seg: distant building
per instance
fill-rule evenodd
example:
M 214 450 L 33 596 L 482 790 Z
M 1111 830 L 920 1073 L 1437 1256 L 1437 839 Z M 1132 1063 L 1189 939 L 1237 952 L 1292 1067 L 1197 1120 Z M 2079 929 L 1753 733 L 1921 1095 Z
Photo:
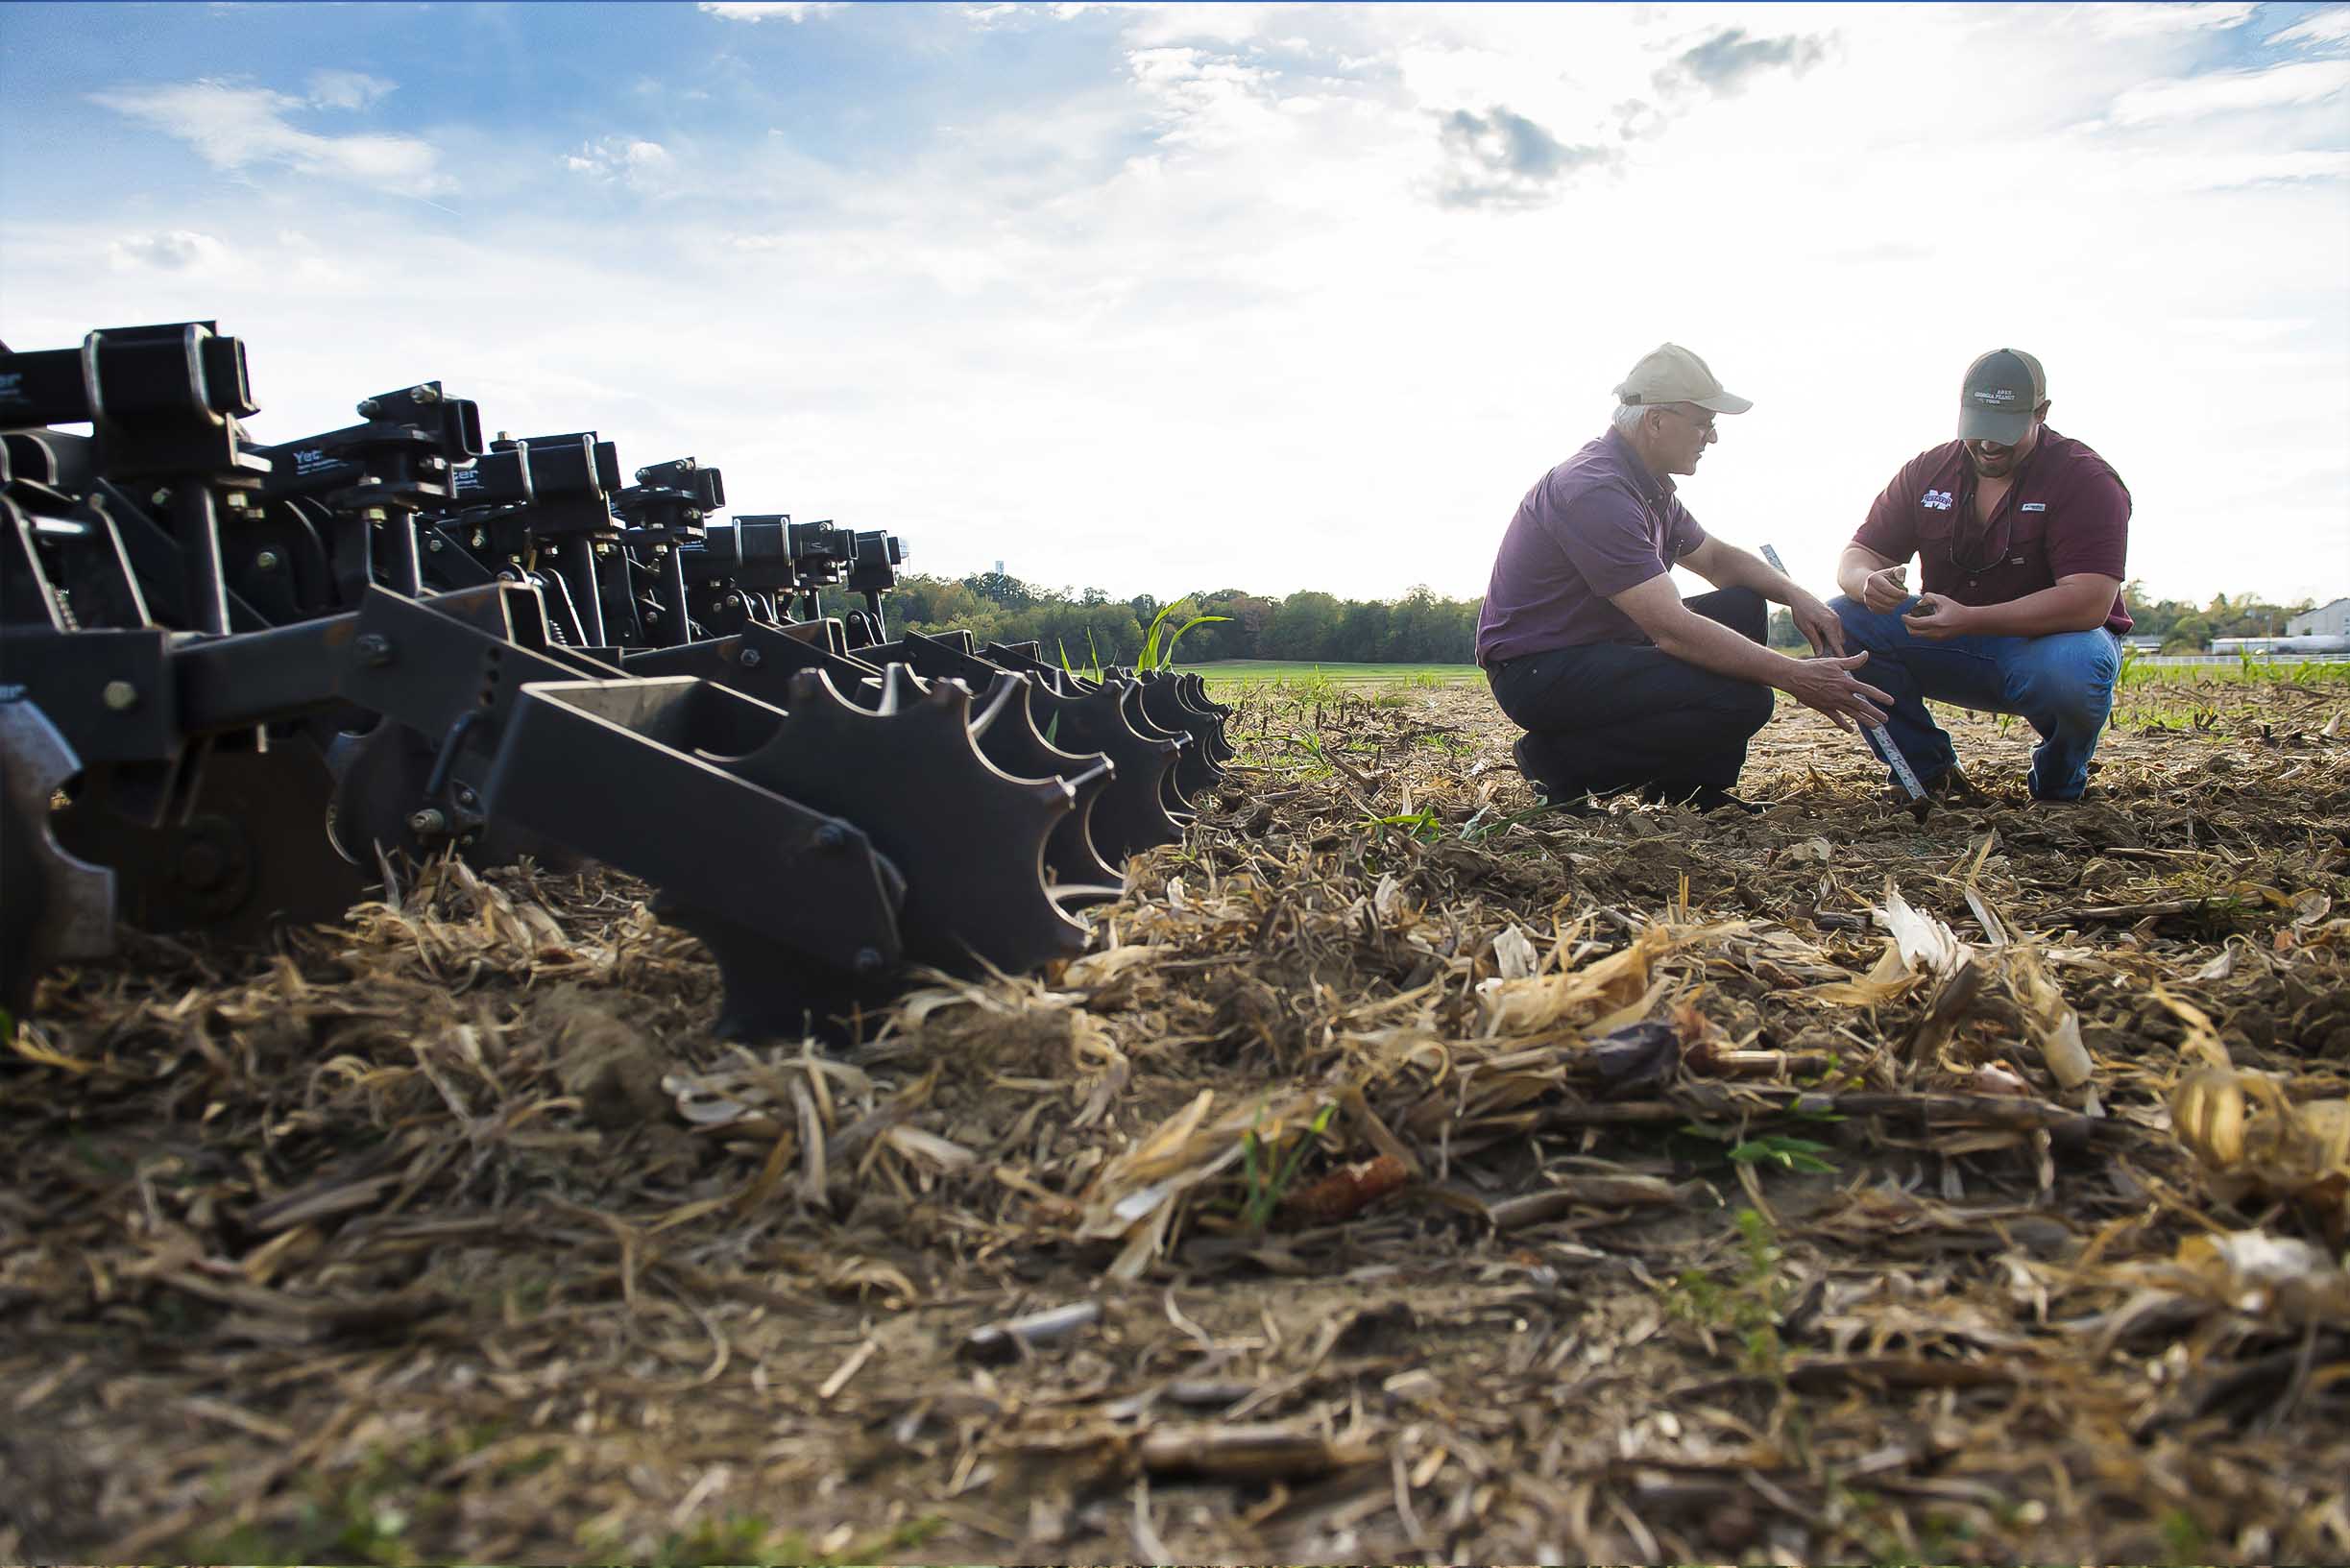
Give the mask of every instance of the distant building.
M 2289 617 L 2287 626 L 2287 636 L 2350 636 L 2350 597 L 2338 597 L 2329 603 L 2305 614 Z
M 2132 636 L 2120 638 L 2120 643 L 2124 648 L 2149 654 L 2160 653 L 2165 639 L 2158 636 Z

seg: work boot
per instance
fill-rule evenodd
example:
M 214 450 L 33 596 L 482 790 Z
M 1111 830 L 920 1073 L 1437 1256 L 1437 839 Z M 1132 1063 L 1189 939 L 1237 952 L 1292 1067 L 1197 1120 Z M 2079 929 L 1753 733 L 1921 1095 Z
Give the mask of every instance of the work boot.
M 1583 786 L 1561 784 L 1543 775 L 1530 758 L 1528 745 L 1531 736 L 1522 735 L 1513 744 L 1514 761 L 1535 794 L 1538 804 L 1562 814 L 1586 818 L 1600 813 L 1601 808 L 1589 789 Z
M 1514 765 L 1538 795 L 1554 802 L 1579 797 L 1588 792 L 1581 786 L 1571 784 L 1555 777 L 1540 766 L 1537 760 L 1531 743 L 1535 737 L 1523 734 L 1513 742 L 1512 752 Z
M 1976 806 L 1990 804 L 1990 797 L 1968 780 L 1959 765 L 1953 764 L 1941 773 L 1921 782 L 1927 800 L 1950 806 Z M 1888 804 L 1905 807 L 1913 804 L 1905 788 L 1897 782 L 1887 785 L 1884 798 Z
M 2075 797 L 2063 797 L 2046 796 L 2035 793 L 2030 794 L 2030 805 L 2035 808 L 2057 808 L 2080 805 L 2102 800 L 2105 794 L 2101 785 L 2093 784 L 2084 785 L 2082 794 Z
M 1651 804 L 1670 805 L 1701 813 L 1732 808 L 1749 814 L 1760 814 L 1767 808 L 1762 805 L 1746 801 L 1716 785 L 1659 783 L 1644 786 L 1640 792 L 1643 800 Z

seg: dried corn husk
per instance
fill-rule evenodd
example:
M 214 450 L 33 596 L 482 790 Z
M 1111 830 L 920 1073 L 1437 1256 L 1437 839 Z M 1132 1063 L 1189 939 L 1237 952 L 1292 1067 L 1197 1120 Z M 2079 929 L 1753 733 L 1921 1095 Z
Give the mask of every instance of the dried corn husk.
M 2009 991 L 2023 1011 L 2027 1026 L 2047 1067 L 2062 1087 L 2071 1091 L 2090 1082 L 2095 1065 L 2082 1041 L 2077 1014 L 2065 999 L 2062 989 L 2049 977 L 2036 949 L 2016 946 L 2009 953 L 2007 971 Z

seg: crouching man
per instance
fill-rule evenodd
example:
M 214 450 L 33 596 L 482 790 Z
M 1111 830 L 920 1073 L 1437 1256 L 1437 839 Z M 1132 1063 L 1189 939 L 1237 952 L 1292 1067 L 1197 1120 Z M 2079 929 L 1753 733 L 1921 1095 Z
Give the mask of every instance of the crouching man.
M 1848 644 L 1875 655 L 1870 680 L 1892 695 L 1888 733 L 1930 793 L 1969 794 L 1949 736 L 1928 715 L 1926 699 L 2024 717 L 2041 736 L 2028 779 L 2031 795 L 2040 801 L 2077 801 L 2110 708 L 2120 658 L 2117 638 L 2133 624 L 2118 591 L 2124 579 L 2130 495 L 2113 469 L 2087 446 L 2046 425 L 2049 404 L 2042 366 L 2032 355 L 2003 348 L 1976 358 L 1962 382 L 1957 438 L 1917 455 L 1897 473 L 1840 559 L 1835 611 Z M 1904 573 L 1913 555 L 1920 562 L 1922 593 L 1910 594 Z
M 1480 615 L 1476 653 L 1503 712 L 1527 732 L 1513 747 L 1519 768 L 1542 798 L 1576 811 L 1590 798 L 1637 789 L 1650 801 L 1756 810 L 1732 795 L 1752 736 L 1772 715 L 1775 688 L 1839 720 L 1876 724 L 1890 697 L 1850 673 L 1869 656 L 1844 656 L 1842 628 L 1828 606 L 1753 555 L 1707 535 L 1677 497 L 1672 475 L 1691 475 L 1716 433 L 1716 416 L 1746 412 L 1752 402 L 1728 393 L 1697 355 L 1668 343 L 1643 358 L 1618 388 L 1611 428 L 1549 471 L 1523 498 L 1503 538 Z M 1794 660 L 1765 647 L 1769 599 L 1783 603 L 1821 658 Z M 1688 567 L 1719 591 L 1684 601 L 1668 574 L 1673 564 Z

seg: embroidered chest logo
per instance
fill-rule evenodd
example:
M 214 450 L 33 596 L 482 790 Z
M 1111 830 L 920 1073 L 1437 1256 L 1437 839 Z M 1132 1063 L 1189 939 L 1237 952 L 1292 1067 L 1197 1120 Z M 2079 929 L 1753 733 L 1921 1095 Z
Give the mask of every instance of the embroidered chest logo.
M 1947 512 L 1952 509 L 1954 499 L 1953 493 L 1950 491 L 1937 491 L 1929 488 L 1924 494 L 1921 503 L 1924 507 Z
M 2030 502 L 2020 505 L 2020 512 L 2036 513 L 2044 513 L 2047 510 L 2045 502 Z

